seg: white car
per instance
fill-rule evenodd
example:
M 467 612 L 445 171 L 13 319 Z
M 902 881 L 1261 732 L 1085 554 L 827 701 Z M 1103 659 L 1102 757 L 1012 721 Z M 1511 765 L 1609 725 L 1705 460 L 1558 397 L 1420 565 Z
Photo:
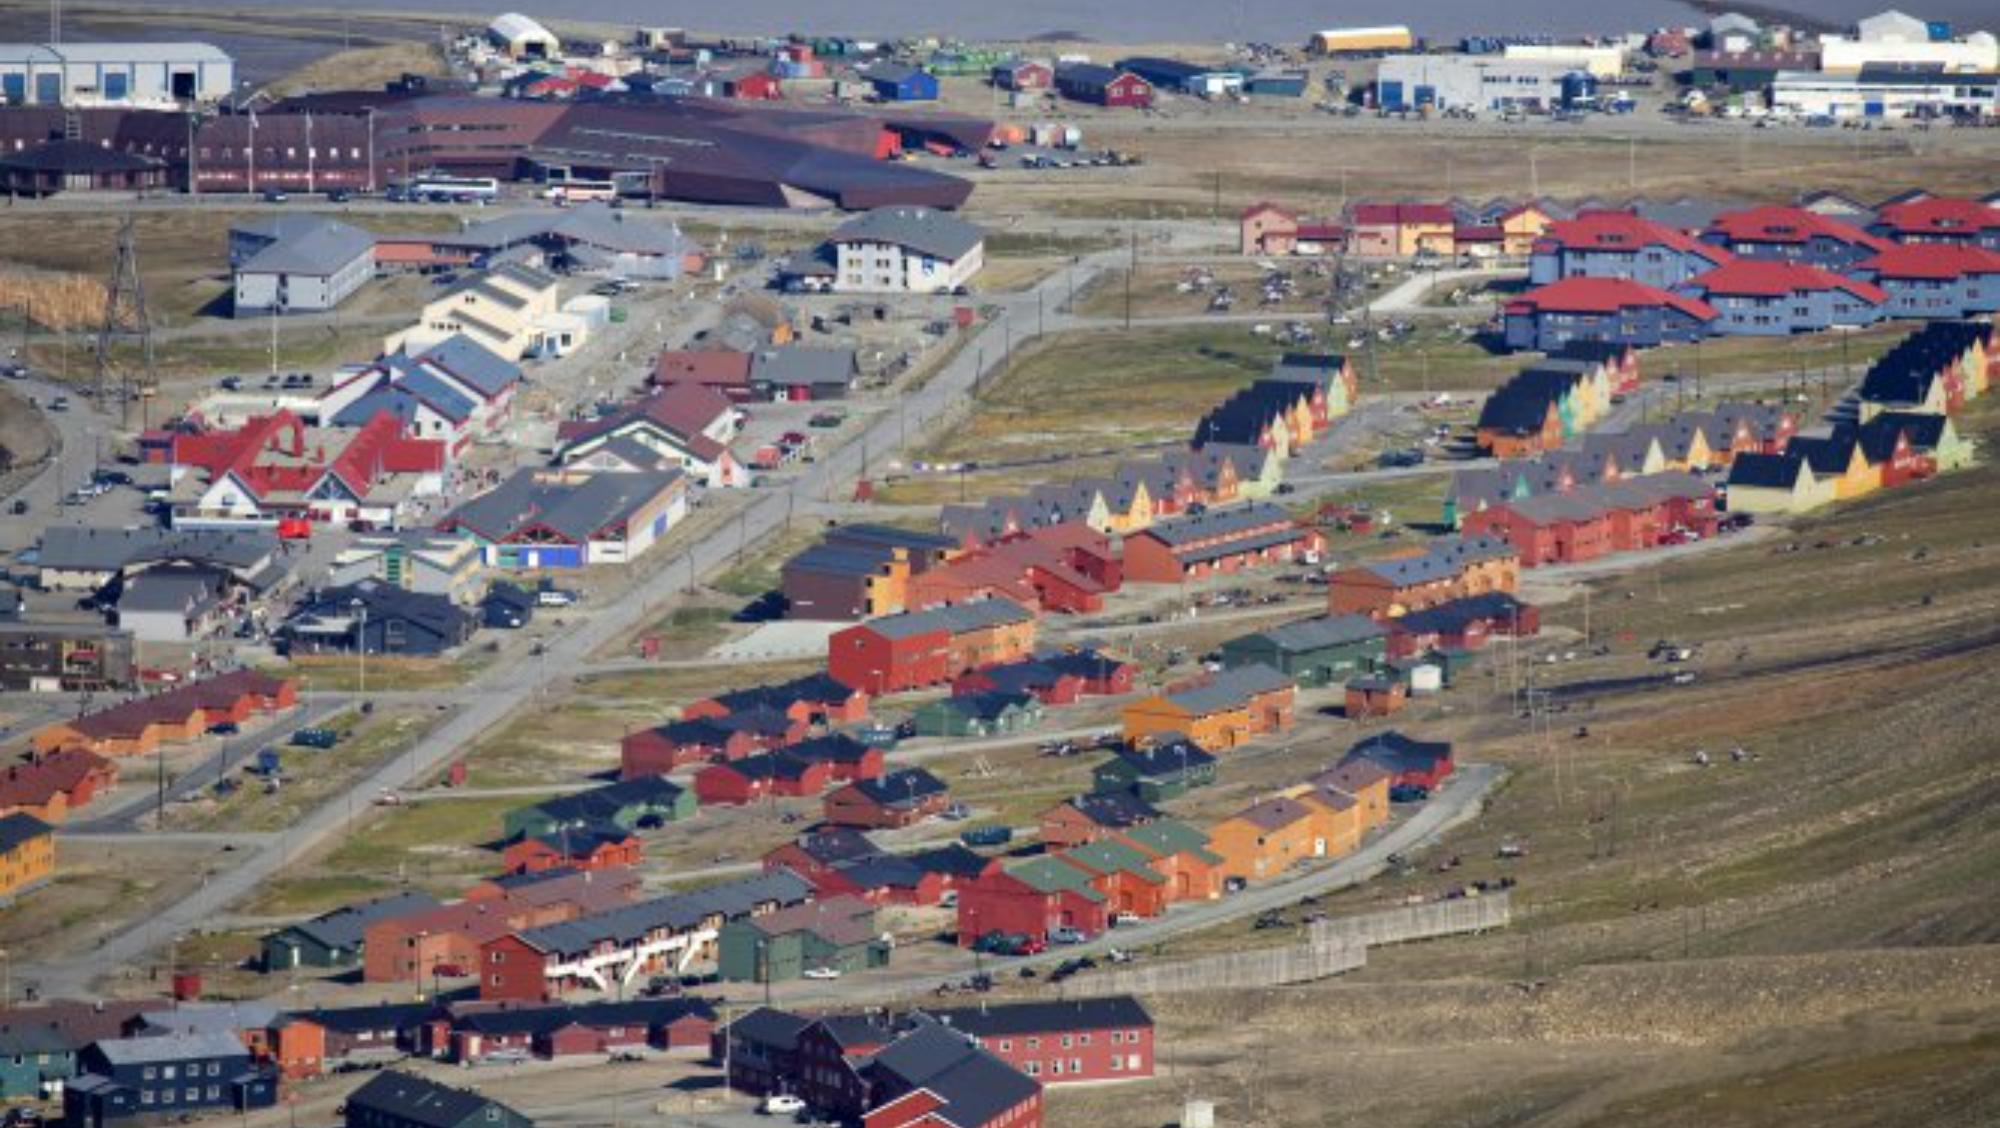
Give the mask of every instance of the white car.
M 822 966 L 806 969 L 803 973 L 804 978 L 814 980 L 829 980 L 838 979 L 841 975 L 840 969 Z
M 805 1111 L 806 1105 L 804 1100 L 796 1096 L 788 1094 L 775 1094 L 766 1098 L 760 1107 L 761 1112 L 768 1115 L 793 1115 Z

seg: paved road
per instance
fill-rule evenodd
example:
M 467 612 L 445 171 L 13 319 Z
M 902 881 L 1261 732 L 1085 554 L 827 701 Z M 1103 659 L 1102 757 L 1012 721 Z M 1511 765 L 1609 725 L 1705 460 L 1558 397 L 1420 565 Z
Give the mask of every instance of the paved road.
M 164 794 L 168 805 L 207 789 L 224 776 L 231 766 L 246 764 L 263 747 L 283 744 L 297 728 L 309 727 L 347 707 L 345 696 L 327 695 L 273 719 L 250 732 L 223 739 L 213 754 L 169 781 Z M 160 801 L 157 787 L 150 787 L 113 809 L 94 813 L 92 817 L 71 822 L 62 830 L 65 838 L 81 833 L 107 836 L 135 831 L 139 820 L 157 809 Z M 157 767 L 140 760 L 127 763 L 124 779 L 155 782 Z
M 1046 313 L 1056 295 L 1087 284 L 1119 258 L 1110 252 L 1070 264 L 1027 292 L 992 299 L 999 316 L 974 331 L 967 344 L 919 389 L 901 398 L 895 411 L 879 416 L 848 443 L 746 507 L 734 522 L 736 535 L 717 535 L 702 541 L 553 640 L 540 657 L 521 657 L 489 667 L 463 689 L 464 707 L 405 752 L 367 774 L 300 820 L 286 835 L 249 853 L 236 868 L 218 874 L 177 902 L 111 936 L 96 950 L 17 970 L 22 979 L 36 981 L 44 996 L 83 995 L 100 974 L 137 960 L 159 943 L 202 926 L 299 856 L 327 842 L 346 828 L 353 801 L 400 787 L 443 764 L 522 707 L 532 707 L 549 684 L 584 666 L 589 656 L 610 643 L 634 623 L 648 621 L 678 599 L 688 575 L 709 576 L 731 565 L 738 543 L 758 543 L 780 530 L 797 503 L 829 496 L 909 439 L 918 441 L 966 405 L 979 379 L 999 368 L 1010 335 L 1016 345 L 1033 334 L 1039 312 L 1052 332 L 1070 320 L 1065 313 Z

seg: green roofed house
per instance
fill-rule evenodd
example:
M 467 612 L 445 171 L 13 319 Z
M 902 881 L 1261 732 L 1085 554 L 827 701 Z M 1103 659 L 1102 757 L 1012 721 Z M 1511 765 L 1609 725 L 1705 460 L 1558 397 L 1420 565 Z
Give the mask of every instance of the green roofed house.
M 981 692 L 945 698 L 924 704 L 913 713 L 911 721 L 920 735 L 951 737 L 983 737 L 1024 731 L 1040 723 L 1044 714 L 1044 707 L 1034 696 L 1025 693 Z
M 1150 856 L 1131 845 L 1111 839 L 1102 840 L 1075 847 L 1056 855 L 1059 860 L 1087 874 L 1093 888 L 1105 896 L 1114 913 L 1133 913 L 1147 918 L 1163 911 L 1171 893 L 1169 879 L 1153 867 Z
M 726 922 L 718 936 L 720 976 L 727 981 L 772 982 L 802 978 L 808 970 L 825 969 L 846 973 L 887 966 L 891 950 L 876 924 L 874 905 L 858 897 L 840 896 Z
M 698 808 L 695 792 L 660 776 L 647 776 L 555 798 L 507 812 L 503 818 L 504 837 L 508 840 L 557 834 L 563 830 L 608 825 L 630 832 L 692 817 Z
M 1109 760 L 1093 769 L 1093 789 L 1098 792 L 1132 792 L 1147 803 L 1156 803 L 1181 796 L 1193 788 L 1214 783 L 1217 758 L 1184 738 L 1171 738 L 1138 749 L 1122 748 Z
M 1262 664 L 1290 676 L 1303 686 L 1322 686 L 1341 682 L 1354 675 L 1372 670 L 1386 659 L 1387 630 L 1365 615 L 1347 614 L 1321 616 L 1289 623 L 1232 639 L 1221 645 L 1223 664 L 1230 669 Z
M 1186 855 L 1197 861 L 1210 865 L 1219 865 L 1226 859 L 1209 848 L 1209 838 L 1206 833 L 1185 822 L 1171 819 L 1162 819 L 1120 832 L 1120 838 L 1152 854 L 1163 856 Z

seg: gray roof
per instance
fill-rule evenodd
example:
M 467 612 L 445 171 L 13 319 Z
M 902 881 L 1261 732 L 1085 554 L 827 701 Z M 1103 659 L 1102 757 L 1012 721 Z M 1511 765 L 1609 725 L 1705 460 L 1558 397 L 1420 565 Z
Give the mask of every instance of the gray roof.
M 462 334 L 456 334 L 427 349 L 417 359 L 430 362 L 490 399 L 500 394 L 523 378 L 519 365 L 495 353 Z
M 1291 678 L 1267 666 L 1253 664 L 1219 672 L 1204 684 L 1169 695 L 1169 700 L 1198 716 L 1239 706 L 1253 696 L 1295 686 Z
M 658 930 L 686 930 L 712 915 L 738 919 L 760 904 L 774 902 L 785 905 L 800 903 L 812 897 L 814 887 L 790 870 L 782 869 L 759 876 L 733 881 L 685 893 L 674 894 L 569 921 L 530 929 L 519 934 L 522 940 L 544 951 L 567 953 L 586 951 L 604 941 L 627 946 Z
M 300 933 L 330 950 L 360 948 L 367 928 L 380 921 L 436 907 L 441 903 L 428 893 L 411 890 L 340 908 L 280 931 Z
M 237 267 L 239 273 L 330 275 L 343 270 L 358 259 L 373 253 L 376 238 L 370 233 L 338 220 L 314 216 L 312 221 L 289 230 L 278 229 L 274 241 Z
M 269 533 L 151 528 L 123 529 L 96 527 L 53 526 L 43 531 L 38 562 L 43 569 L 94 571 L 114 571 L 137 564 L 170 561 L 186 561 L 212 564 L 238 571 L 256 567 L 276 552 L 278 540 Z
M 144 1064 L 198 1059 L 239 1057 L 248 1060 L 249 1053 L 242 1041 L 232 1031 L 209 1030 L 200 1032 L 178 1033 L 100 1041 L 94 1045 L 111 1065 Z
M 500 541 L 531 524 L 541 524 L 574 541 L 584 541 L 627 516 L 668 489 L 683 474 L 678 470 L 597 473 L 577 485 L 543 479 L 534 468 L 523 468 L 492 490 L 464 503 L 445 518 L 448 525 L 464 527 L 489 540 Z
M 1252 529 L 1279 523 L 1296 525 L 1284 509 L 1266 502 L 1250 502 L 1245 504 L 1208 510 L 1202 513 L 1160 520 L 1135 535 L 1153 537 L 1173 547 L 1215 537 L 1237 535 Z
M 940 630 L 952 634 L 959 634 L 1000 625 L 1030 621 L 1034 616 L 1020 605 L 1006 599 L 992 598 L 916 612 L 907 612 L 871 620 L 864 625 L 886 638 L 901 639 Z
M 786 386 L 849 385 L 857 373 L 856 352 L 851 349 L 799 347 L 792 346 L 759 350 L 753 356 L 751 382 Z
M 241 1030 L 266 1028 L 276 1021 L 279 1011 L 273 1003 L 248 1001 L 210 1004 L 192 1003 L 182 1004 L 167 1010 L 146 1012 L 139 1017 L 146 1030 L 192 1035 L 220 1034 L 233 1038 Z
M 854 242 L 887 243 L 939 259 L 958 260 L 982 244 L 984 234 L 980 228 L 948 212 L 919 206 L 899 205 L 873 209 L 844 223 L 830 236 L 833 243 Z
M 146 571 L 129 581 L 117 602 L 119 613 L 146 612 L 166 612 L 183 613 L 213 605 L 218 599 L 223 577 L 220 573 L 206 569 L 165 568 Z
M 1385 636 L 1387 631 L 1370 617 L 1355 614 L 1321 616 L 1285 624 L 1257 633 L 1283 651 L 1306 652 Z
M 451 1128 L 481 1114 L 498 1103 L 472 1090 L 452 1087 L 400 1071 L 385 1071 L 372 1078 L 349 1096 L 346 1103 L 349 1109 L 378 1110 L 396 1122 L 423 1125 L 429 1128 Z M 523 1119 L 517 1114 L 510 1119 L 518 1122 Z M 354 1121 L 351 1110 L 347 1116 Z
M 45 43 L 0 43 L 0 60 L 13 60 L 31 57 L 46 64 L 58 56 L 68 64 L 177 63 L 201 62 L 228 64 L 232 57 L 218 46 L 200 41 L 144 42 L 118 41 L 114 42 L 66 42 L 53 47 Z
M 470 226 L 461 232 L 436 237 L 438 242 L 493 252 L 527 243 L 553 244 L 582 244 L 614 252 L 648 256 L 680 256 L 697 249 L 675 226 L 626 218 L 626 213 L 601 202 L 563 210 L 538 209 L 516 212 Z

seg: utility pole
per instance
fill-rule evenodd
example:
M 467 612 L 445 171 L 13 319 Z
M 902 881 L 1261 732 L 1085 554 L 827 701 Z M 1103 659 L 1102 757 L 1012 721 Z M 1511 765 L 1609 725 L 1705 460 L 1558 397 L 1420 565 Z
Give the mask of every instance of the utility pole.
M 1124 288 L 1124 328 L 1129 332 L 1132 326 L 1132 291 L 1133 279 L 1136 272 L 1138 241 L 1136 228 L 1130 232 L 1130 255 Z

